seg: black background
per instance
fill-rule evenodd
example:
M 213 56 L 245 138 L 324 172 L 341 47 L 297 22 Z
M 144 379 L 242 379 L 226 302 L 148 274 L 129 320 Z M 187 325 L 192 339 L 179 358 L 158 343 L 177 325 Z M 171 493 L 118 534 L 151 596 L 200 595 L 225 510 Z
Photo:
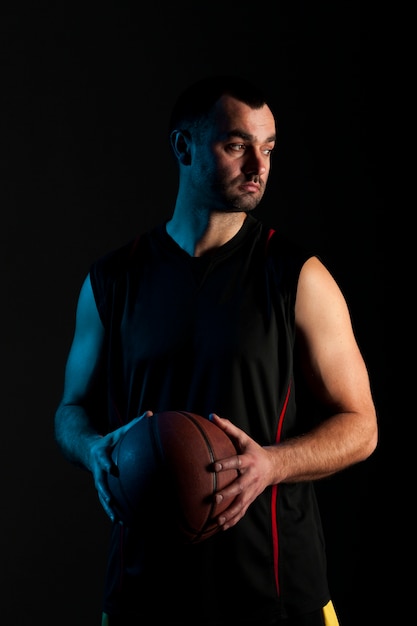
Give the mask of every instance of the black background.
M 269 186 L 258 215 L 302 242 L 312 243 L 330 268 L 348 299 L 357 338 L 369 369 L 380 421 L 380 446 L 372 458 L 318 486 L 328 542 L 329 572 L 333 596 L 343 626 L 377 623 L 377 615 L 388 616 L 396 602 L 387 568 L 391 558 L 387 538 L 392 530 L 391 509 L 386 507 L 392 408 L 389 388 L 392 378 L 385 301 L 387 266 L 384 247 L 384 201 L 380 130 L 383 114 L 378 106 L 384 49 L 375 18 L 360 13 L 357 2 L 299 3 L 182 3 L 145 6 L 124 2 L 77 5 L 47 2 L 2 10 L 1 29 L 0 155 L 2 338 L 2 488 L 0 621 L 7 626 L 98 626 L 109 524 L 98 502 L 89 474 L 70 466 L 56 449 L 53 437 L 53 415 L 62 390 L 64 364 L 72 336 L 76 297 L 90 263 L 98 256 L 171 215 L 176 189 L 176 171 L 167 140 L 168 114 L 175 97 L 188 82 L 208 73 L 238 72 L 268 87 L 278 113 L 278 139 Z

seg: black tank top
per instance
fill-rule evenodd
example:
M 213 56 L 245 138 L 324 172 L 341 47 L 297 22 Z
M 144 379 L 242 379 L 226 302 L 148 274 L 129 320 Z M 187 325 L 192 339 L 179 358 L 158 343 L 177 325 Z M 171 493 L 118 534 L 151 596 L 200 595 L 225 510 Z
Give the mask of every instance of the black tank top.
M 117 428 L 145 411 L 184 410 L 208 416 L 211 411 L 229 419 L 263 446 L 303 432 L 309 425 L 302 409 L 295 356 L 294 305 L 299 272 L 310 253 L 294 245 L 249 215 L 240 231 L 227 244 L 200 258 L 191 257 L 168 236 L 164 224 L 98 260 L 91 267 L 90 276 L 98 310 L 106 331 L 106 379 L 108 410 L 108 431 Z M 313 485 L 307 482 L 270 487 L 256 499 L 238 525 L 197 545 L 183 546 L 167 535 L 163 523 L 163 493 L 161 499 L 160 524 L 138 530 L 114 525 L 108 561 L 103 610 L 112 615 L 153 616 L 155 623 L 206 626 L 226 624 L 268 624 L 280 617 L 302 614 L 323 607 L 329 599 L 323 535 Z

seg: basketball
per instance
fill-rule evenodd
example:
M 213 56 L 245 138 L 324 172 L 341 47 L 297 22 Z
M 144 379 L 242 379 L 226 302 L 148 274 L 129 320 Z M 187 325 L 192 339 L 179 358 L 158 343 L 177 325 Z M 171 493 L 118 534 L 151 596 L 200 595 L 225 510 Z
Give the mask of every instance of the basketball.
M 217 473 L 212 470 L 212 462 L 238 454 L 234 444 L 224 431 L 206 418 L 194 413 L 182 411 L 165 411 L 142 419 L 126 432 L 113 449 L 112 454 L 115 470 L 109 476 L 109 487 L 114 500 L 113 505 L 121 520 L 128 526 L 140 525 L 145 516 L 148 522 L 175 528 L 186 542 L 197 543 L 213 536 L 220 528 L 214 520 L 231 502 L 216 504 L 214 497 L 215 493 L 225 487 L 238 476 L 237 470 L 227 470 Z

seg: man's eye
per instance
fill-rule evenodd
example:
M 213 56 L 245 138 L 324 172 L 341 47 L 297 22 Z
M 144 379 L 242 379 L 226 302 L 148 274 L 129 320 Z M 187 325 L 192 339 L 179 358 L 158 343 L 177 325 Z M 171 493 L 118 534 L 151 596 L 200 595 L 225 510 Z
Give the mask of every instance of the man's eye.
M 245 149 L 245 144 L 240 143 L 238 144 L 230 144 L 230 148 L 235 151 L 240 151 Z

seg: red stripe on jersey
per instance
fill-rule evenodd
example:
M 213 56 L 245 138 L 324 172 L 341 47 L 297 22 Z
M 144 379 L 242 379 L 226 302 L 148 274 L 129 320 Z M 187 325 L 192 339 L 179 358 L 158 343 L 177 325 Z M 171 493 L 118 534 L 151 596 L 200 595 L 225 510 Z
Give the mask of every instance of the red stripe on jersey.
M 279 544 L 278 535 L 277 510 L 278 484 L 272 486 L 271 506 L 272 528 L 273 556 L 274 570 L 277 594 L 280 595 L 278 561 L 279 563 Z M 277 433 L 275 442 L 279 443 L 281 436 L 283 423 L 291 391 L 291 383 L 290 381 L 286 395 L 285 401 L 279 418 Z

